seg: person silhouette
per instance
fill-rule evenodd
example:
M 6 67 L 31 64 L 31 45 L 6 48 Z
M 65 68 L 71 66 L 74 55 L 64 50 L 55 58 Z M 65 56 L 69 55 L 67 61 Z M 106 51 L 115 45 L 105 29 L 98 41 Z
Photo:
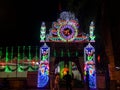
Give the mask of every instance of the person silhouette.
M 58 72 L 55 76 L 54 86 L 53 90 L 59 90 L 59 86 L 60 78 L 60 74 Z
M 69 72 L 68 70 L 66 75 L 64 75 L 63 79 L 65 80 L 66 84 L 66 90 L 72 90 L 72 77 L 69 73 Z

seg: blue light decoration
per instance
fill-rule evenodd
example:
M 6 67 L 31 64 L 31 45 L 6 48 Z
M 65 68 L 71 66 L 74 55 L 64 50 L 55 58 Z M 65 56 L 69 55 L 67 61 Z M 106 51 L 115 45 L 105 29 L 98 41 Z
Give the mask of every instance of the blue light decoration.
M 48 84 L 49 80 L 49 59 L 50 53 L 50 49 L 45 42 L 44 44 L 40 49 L 40 60 L 38 72 L 38 81 L 37 86 L 38 88 L 42 88 L 46 86 Z
M 95 50 L 93 46 L 89 43 L 84 49 L 84 60 L 85 64 L 84 65 L 84 79 L 86 83 L 87 81 L 85 80 L 90 80 L 88 81 L 89 83 L 89 87 L 92 88 L 96 88 L 96 75 L 95 62 Z

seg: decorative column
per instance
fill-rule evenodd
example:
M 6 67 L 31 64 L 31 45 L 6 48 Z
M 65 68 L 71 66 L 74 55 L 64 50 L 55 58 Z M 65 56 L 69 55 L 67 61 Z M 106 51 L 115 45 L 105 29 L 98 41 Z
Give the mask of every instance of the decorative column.
M 84 68 L 84 79 L 86 83 L 88 82 L 89 83 L 89 87 L 92 88 L 96 88 L 96 74 L 95 61 L 95 50 L 93 46 L 89 43 L 84 49 L 84 63 L 85 61 Z
M 45 22 L 42 22 L 42 24 L 40 30 L 40 42 L 44 42 L 46 37 L 46 29 Z
M 37 87 L 39 88 L 43 88 L 44 86 L 44 88 L 48 85 L 49 81 L 49 61 L 50 53 L 50 49 L 45 42 L 44 44 L 41 48 L 40 46 L 40 60 L 39 64 L 38 77 Z
M 89 32 L 90 42 L 95 42 L 95 38 L 94 31 L 95 28 L 94 23 L 92 20 L 89 27 Z

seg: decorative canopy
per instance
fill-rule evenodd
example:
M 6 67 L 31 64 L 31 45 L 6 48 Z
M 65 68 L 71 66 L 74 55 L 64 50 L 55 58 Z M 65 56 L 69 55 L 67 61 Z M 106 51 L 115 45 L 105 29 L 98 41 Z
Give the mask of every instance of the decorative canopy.
M 43 40 L 42 35 L 40 42 L 84 42 L 82 41 L 87 42 L 91 41 L 91 40 L 88 39 L 91 39 L 93 34 L 88 35 L 90 34 L 81 33 L 77 32 L 79 31 L 79 25 L 78 20 L 73 13 L 64 11 L 64 12 L 61 13 L 59 19 L 58 17 L 57 21 L 52 23 L 52 28 L 49 29 L 49 34 L 46 34 L 45 38 L 46 36 L 45 40 Z M 94 30 L 90 29 L 92 33 L 92 31 Z M 43 32 L 43 29 L 40 30 Z M 43 27 L 43 23 L 42 26 L 40 27 Z M 93 21 L 92 24 L 93 26 Z M 44 31 L 45 32 L 45 28 Z M 45 33 L 43 34 L 45 35 Z M 92 42 L 93 41 L 94 41 L 93 39 Z

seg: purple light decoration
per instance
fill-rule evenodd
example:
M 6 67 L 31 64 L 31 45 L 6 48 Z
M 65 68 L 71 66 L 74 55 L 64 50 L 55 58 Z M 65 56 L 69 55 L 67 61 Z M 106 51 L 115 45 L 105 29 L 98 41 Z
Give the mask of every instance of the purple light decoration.
M 61 33 L 62 37 L 68 40 L 72 38 L 73 38 L 74 34 L 75 34 L 74 29 L 71 25 L 64 25 L 66 26 L 62 26 L 60 30 L 60 35 Z M 62 32 L 65 32 L 66 29 L 70 31 L 70 32 L 67 33 L 71 33 L 67 36 Z

